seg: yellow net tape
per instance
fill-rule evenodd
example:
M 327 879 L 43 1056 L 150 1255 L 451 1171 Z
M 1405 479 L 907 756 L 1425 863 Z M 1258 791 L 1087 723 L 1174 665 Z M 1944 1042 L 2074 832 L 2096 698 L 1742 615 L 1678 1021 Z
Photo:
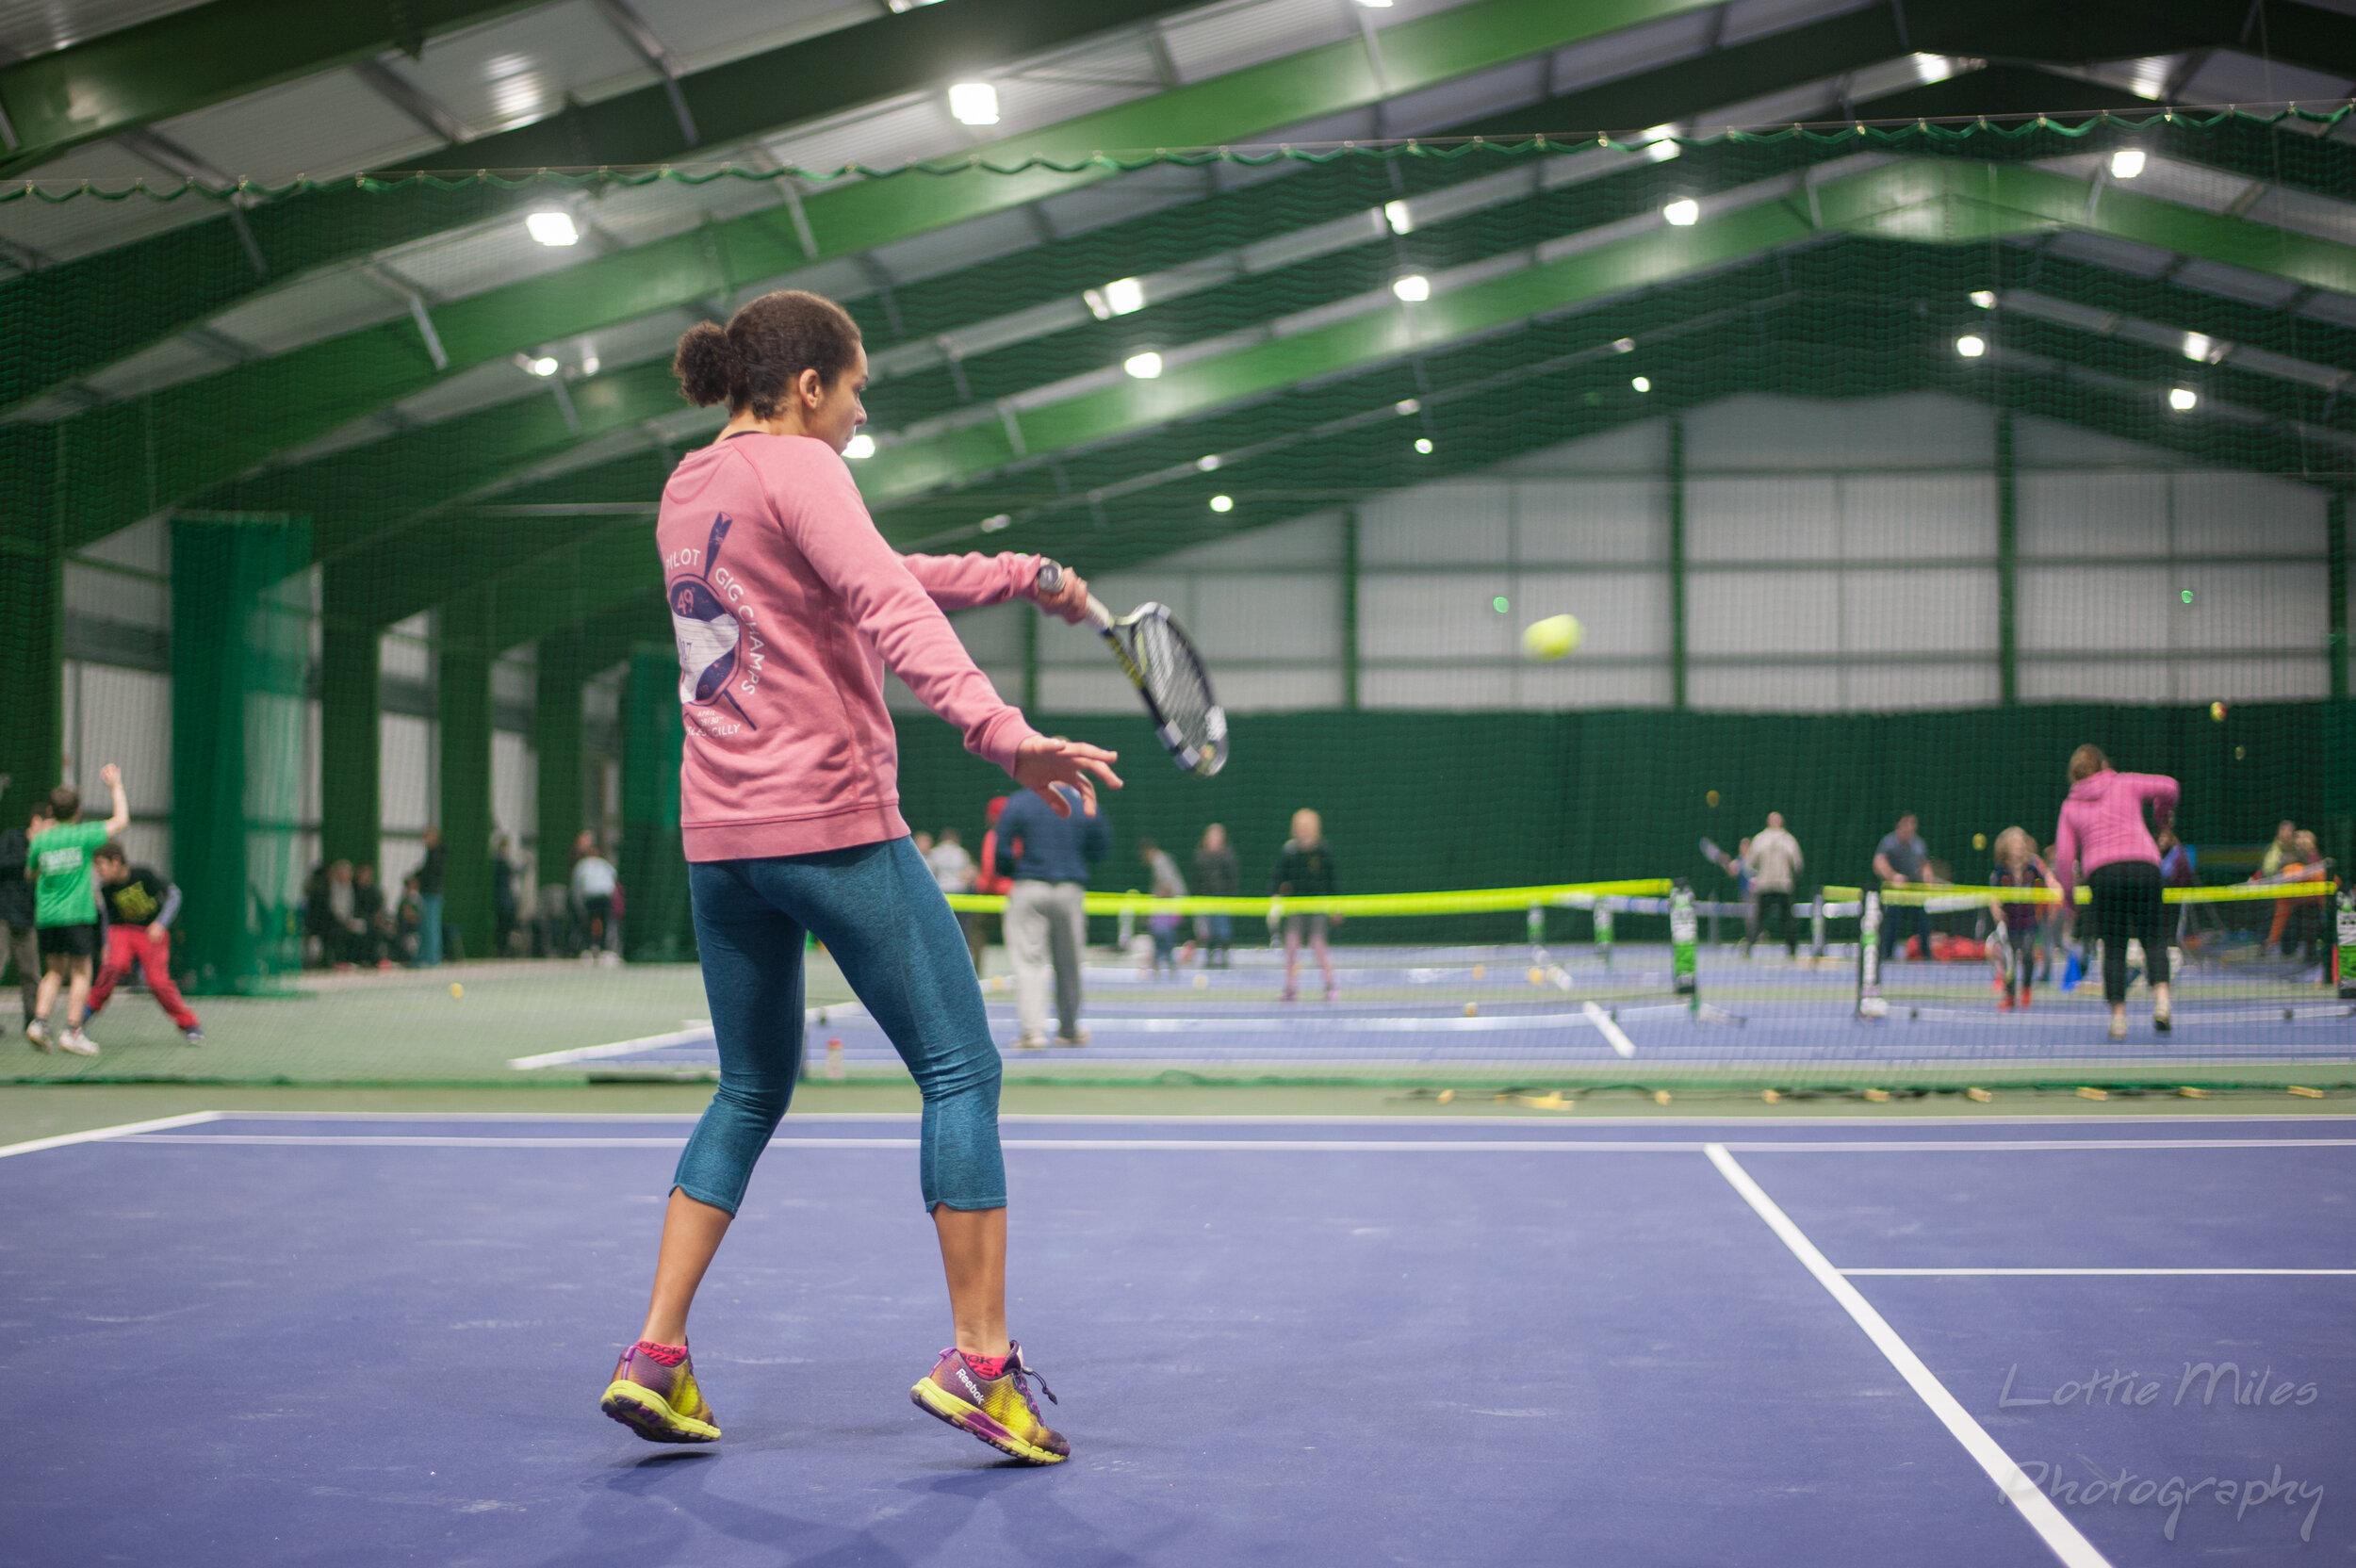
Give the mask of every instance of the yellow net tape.
M 2329 878 L 2319 879 L 2164 889 L 2165 903 L 2207 905 L 2325 897 L 2336 891 L 2340 884 Z M 1879 890 L 1884 905 L 1915 905 L 1961 900 L 1999 904 L 2058 905 L 2061 897 L 2050 890 L 1998 888 L 1972 885 L 1914 884 Z M 1863 895 L 1857 887 L 1825 887 L 1822 892 L 1828 901 L 1855 901 Z M 2074 903 L 2082 906 L 2090 903 L 2090 890 L 2082 884 L 2074 890 Z
M 1252 916 L 1318 913 L 1350 918 L 1515 911 L 1538 907 L 1590 907 L 1597 898 L 1666 896 L 1673 889 L 1670 878 L 1638 879 L 1451 891 L 1276 898 L 1192 896 L 1164 900 L 1135 892 L 1091 892 L 1086 895 L 1087 912 L 1097 915 L 1215 914 Z M 946 899 L 953 910 L 996 914 L 1007 902 L 1003 895 L 952 894 Z

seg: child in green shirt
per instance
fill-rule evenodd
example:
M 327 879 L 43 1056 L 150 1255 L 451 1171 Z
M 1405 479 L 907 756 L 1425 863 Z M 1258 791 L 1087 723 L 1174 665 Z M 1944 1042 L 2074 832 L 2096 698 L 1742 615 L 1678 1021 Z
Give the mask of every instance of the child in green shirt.
M 37 931 L 44 970 L 38 992 L 36 1014 L 26 1024 L 26 1037 L 39 1050 L 57 1049 L 84 1056 L 99 1054 L 82 1029 L 99 940 L 98 907 L 91 868 L 92 853 L 128 825 L 129 815 L 119 767 L 107 763 L 100 776 L 111 792 L 111 814 L 104 824 L 79 822 L 81 804 L 77 790 L 62 785 L 52 792 L 46 810 L 37 809 L 31 825 L 27 874 L 35 878 Z M 60 988 L 67 993 L 65 1029 L 53 1035 L 48 1019 Z

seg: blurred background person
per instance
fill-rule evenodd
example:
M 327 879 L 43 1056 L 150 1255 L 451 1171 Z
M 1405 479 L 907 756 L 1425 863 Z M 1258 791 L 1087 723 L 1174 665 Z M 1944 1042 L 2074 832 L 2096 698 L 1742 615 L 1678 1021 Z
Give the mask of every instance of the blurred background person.
M 593 841 L 577 858 L 572 868 L 570 892 L 584 931 L 584 953 L 614 952 L 616 923 L 614 904 L 619 879 L 615 868 Z
M 1927 880 L 1928 850 L 1919 832 L 1919 822 L 1915 812 L 1902 812 L 1892 830 L 1878 844 L 1873 860 L 1873 870 L 1887 890 L 1920 884 Z M 1894 952 L 1910 952 L 1912 937 L 1920 937 L 1922 959 L 1931 959 L 1931 925 L 1927 906 L 1920 904 L 1891 905 L 1885 897 L 1879 946 L 1882 960 L 1889 963 Z
M 130 865 L 123 844 L 111 839 L 92 855 L 92 865 L 106 923 L 106 956 L 90 992 L 88 1013 L 93 1018 L 104 1009 L 113 990 L 136 963 L 145 979 L 149 992 L 191 1046 L 203 1043 L 205 1036 L 197 1016 L 187 1004 L 170 973 L 171 928 L 182 903 L 180 890 L 150 867 Z
M 442 961 L 444 935 L 443 917 L 447 854 L 438 826 L 429 825 L 423 831 L 424 858 L 415 874 L 418 912 L 417 947 L 415 961 L 419 967 L 437 967 Z
M 1788 956 L 1796 956 L 1796 939 L 1792 914 L 1793 895 L 1806 861 L 1795 837 L 1788 831 L 1781 812 L 1770 811 L 1765 828 L 1752 837 L 1742 858 L 1750 873 L 1756 924 L 1747 934 L 1744 945 L 1746 956 L 1759 931 L 1770 929 L 1770 922 L 1777 922 Z
M 974 890 L 976 868 L 972 857 L 962 846 L 958 830 L 952 825 L 944 827 L 924 858 L 943 894 L 965 894 Z M 984 917 L 978 912 L 959 910 L 956 914 L 977 975 L 981 972 L 984 956 Z
M 1240 890 L 1240 864 L 1235 851 L 1230 846 L 1224 825 L 1214 823 L 1205 827 L 1192 858 L 1192 890 L 1199 896 L 1236 897 Z M 1232 966 L 1232 916 L 1222 913 L 1197 915 L 1195 924 L 1197 939 L 1203 945 L 1205 968 L 1224 968 Z
M 1179 970 L 1178 940 L 1184 918 L 1174 911 L 1150 911 L 1147 922 L 1152 945 L 1144 972 L 1148 979 L 1158 974 L 1165 966 L 1174 979 Z M 1181 899 L 1187 896 L 1187 887 L 1173 858 L 1152 839 L 1142 839 L 1137 846 L 1141 862 L 1148 868 L 1151 896 L 1156 899 Z
M 1020 1028 L 1018 1049 L 1043 1049 L 1048 985 L 1052 974 L 1058 1026 L 1055 1043 L 1069 1047 L 1084 1046 L 1090 1037 L 1081 1022 L 1086 886 L 1091 864 L 1104 856 L 1109 844 L 1109 824 L 1102 806 L 1092 817 L 1081 810 L 1076 797 L 1069 797 L 1072 814 L 1059 818 L 1037 793 L 1011 796 L 996 825 L 1002 857 L 1009 844 L 1015 853 L 1013 882 L 1005 913 L 1006 940 L 1014 973 Z
M 1306 808 L 1294 811 L 1290 822 L 1291 835 L 1283 847 L 1270 885 L 1272 897 L 1330 896 L 1336 891 L 1334 869 L 1330 849 L 1323 838 L 1319 812 Z M 1285 913 L 1284 933 L 1284 980 L 1280 1001 L 1297 1001 L 1297 978 L 1301 949 L 1304 934 L 1321 969 L 1326 1002 L 1334 1002 L 1337 990 L 1328 939 L 1331 920 L 1325 912 Z

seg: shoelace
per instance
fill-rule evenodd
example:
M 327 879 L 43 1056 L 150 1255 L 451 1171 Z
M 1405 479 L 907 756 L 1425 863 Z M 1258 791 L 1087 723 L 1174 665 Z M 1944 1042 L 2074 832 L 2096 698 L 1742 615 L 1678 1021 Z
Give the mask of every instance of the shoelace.
M 1039 1372 L 1028 1364 L 1019 1345 L 1011 1349 L 1002 1367 L 1001 1376 L 1013 1375 L 1019 1392 L 1035 1419 L 1041 1419 L 1028 1387 L 1028 1378 L 1038 1378 L 1040 1387 L 1052 1403 L 1060 1404 L 1059 1400 Z M 957 1352 L 954 1346 L 941 1352 L 943 1358 Z

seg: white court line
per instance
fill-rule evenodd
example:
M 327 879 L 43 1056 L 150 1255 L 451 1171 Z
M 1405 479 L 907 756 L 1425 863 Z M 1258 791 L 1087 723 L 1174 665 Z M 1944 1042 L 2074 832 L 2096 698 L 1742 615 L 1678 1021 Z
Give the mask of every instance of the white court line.
M 1592 999 L 1582 1004 L 1582 1013 L 1596 1029 L 1601 1032 L 1616 1053 L 1624 1059 L 1635 1056 L 1635 1047 L 1628 1037 L 1608 1012 Z
M 118 1139 L 146 1133 L 199 1124 L 216 1119 L 221 1114 L 210 1110 L 51 1136 L 0 1147 L 0 1158 L 91 1142 Z
M 1685 1139 L 1508 1138 L 1453 1139 L 1291 1139 L 1113 1137 L 1109 1138 L 1002 1138 L 1003 1148 L 1099 1151 L 1219 1151 L 1374 1152 L 1703 1152 L 1715 1146 L 1755 1154 L 1796 1152 L 1815 1153 L 1876 1153 L 2161 1150 L 2180 1152 L 2196 1150 L 2356 1147 L 2356 1140 L 2283 1139 L 2208 1140 L 1824 1142 L 1725 1140 L 1711 1145 Z M 160 1130 L 181 1124 L 176 1119 L 153 1125 L 158 1132 L 69 1135 L 68 1143 L 106 1135 L 135 1143 L 456 1148 L 580 1148 L 680 1147 L 687 1139 L 574 1136 L 523 1137 L 468 1135 L 268 1134 L 180 1134 Z M 916 1148 L 919 1139 L 789 1136 L 772 1138 L 769 1147 Z M 198 1120 L 211 1120 L 220 1113 L 199 1113 Z
M 1759 1127 L 1764 1126 L 1843 1127 L 1895 1124 L 1906 1126 L 2085 1126 L 2285 1123 L 2356 1126 L 2356 1118 L 2344 1113 L 2184 1113 L 2173 1112 L 2082 1115 L 1905 1115 L 1901 1118 L 1863 1112 L 1842 1116 L 1761 1115 L 1596 1116 L 1578 1119 L 1580 1126 Z M 1154 1122 L 1197 1125 L 1262 1124 L 1336 1125 L 1528 1125 L 1535 1119 L 1516 1114 L 1383 1115 L 1121 1113 L 1001 1113 L 1002 1122 L 1144 1125 Z M 293 1110 L 238 1109 L 205 1113 L 225 1119 L 433 1121 L 694 1121 L 700 1112 L 387 1110 Z M 794 1109 L 788 1122 L 916 1121 L 922 1113 L 912 1111 L 823 1112 Z
M 710 1021 L 696 1021 L 687 1028 L 666 1034 L 565 1050 L 510 1059 L 507 1065 L 514 1070 L 529 1070 L 614 1057 L 647 1050 L 706 1042 L 714 1038 Z M 855 1002 L 806 1009 L 805 1027 L 847 1018 L 867 1016 L 862 1005 Z
M 2021 1267 L 1928 1266 L 1924 1267 L 1855 1267 L 1839 1270 L 1847 1277 L 2056 1277 L 2287 1276 L 2356 1277 L 2356 1268 L 2198 1267 L 2025 1266 Z
M 1841 1275 L 1721 1144 L 1710 1144 L 1704 1152 L 1722 1175 L 1853 1319 L 2054 1553 L 2069 1568 L 2109 1568 L 2109 1564 L 1954 1396 L 1861 1294 Z

